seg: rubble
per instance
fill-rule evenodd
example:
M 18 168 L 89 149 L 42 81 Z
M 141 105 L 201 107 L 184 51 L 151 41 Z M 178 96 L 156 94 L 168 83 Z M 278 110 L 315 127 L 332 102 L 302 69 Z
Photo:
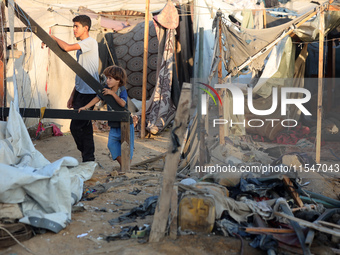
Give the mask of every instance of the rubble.
M 252 247 L 264 250 L 271 254 L 279 254 L 284 251 L 305 254 L 314 254 L 316 246 L 327 246 L 334 250 L 338 249 L 340 230 L 339 219 L 340 201 L 315 192 L 309 191 L 308 187 L 316 180 L 312 178 L 310 182 L 304 183 L 299 173 L 304 172 L 304 166 L 315 167 L 317 163 L 305 152 L 286 152 L 285 147 L 280 146 L 263 149 L 256 143 L 250 143 L 241 146 L 238 138 L 227 141 L 226 145 L 218 145 L 211 153 L 211 162 L 200 168 L 195 167 L 194 170 L 204 170 L 204 175 L 198 182 L 185 185 L 185 179 L 176 184 L 179 188 L 179 234 L 190 233 L 213 233 L 217 235 L 229 236 L 249 240 Z M 261 152 L 262 157 L 245 157 L 254 151 Z M 215 222 L 213 227 L 211 215 L 211 211 L 215 211 Z M 182 207 L 186 208 L 186 215 L 190 210 L 190 217 L 184 215 Z M 257 170 L 259 171 L 241 171 L 243 169 Z M 224 192 L 217 191 L 225 188 Z

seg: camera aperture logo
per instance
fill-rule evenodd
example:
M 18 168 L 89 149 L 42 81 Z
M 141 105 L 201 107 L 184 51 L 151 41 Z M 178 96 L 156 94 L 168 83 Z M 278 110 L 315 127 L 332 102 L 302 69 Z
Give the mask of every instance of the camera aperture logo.
M 201 111 L 202 115 L 206 115 L 207 111 L 207 96 L 206 94 L 202 94 L 201 97 Z M 223 106 L 222 101 L 218 93 L 214 88 L 207 84 L 200 82 L 198 82 L 198 83 L 203 85 L 210 89 L 217 97 L 221 105 L 222 106 Z M 217 105 L 216 101 L 213 95 L 207 90 L 200 87 L 198 88 L 206 92 L 213 100 L 215 104 L 216 105 Z
M 284 87 L 280 88 L 281 92 L 280 100 L 278 100 L 278 87 L 272 87 L 272 104 L 270 109 L 262 110 L 255 109 L 253 101 L 253 88 L 247 88 L 247 105 L 249 110 L 253 115 L 260 116 L 258 119 L 249 119 L 246 124 L 246 118 L 241 122 L 233 122 L 232 120 L 220 119 L 213 119 L 213 128 L 217 125 L 224 125 L 228 124 L 231 128 L 234 125 L 241 125 L 256 128 L 264 126 L 265 122 L 271 122 L 271 126 L 274 127 L 275 123 L 279 121 L 283 127 L 296 127 L 299 123 L 294 119 L 286 119 L 283 117 L 279 119 L 265 118 L 263 116 L 273 114 L 277 109 L 279 102 L 281 103 L 280 108 L 281 116 L 287 116 L 287 105 L 295 105 L 304 115 L 309 116 L 313 115 L 302 105 L 311 99 L 311 95 L 310 91 L 304 88 L 292 87 Z M 240 88 L 233 84 L 216 84 L 214 88 L 221 88 L 228 89 L 232 95 L 233 113 L 235 115 L 245 115 L 245 97 L 244 93 Z M 216 106 L 217 104 L 214 97 L 208 90 L 200 88 L 207 93 L 202 95 L 201 100 L 202 105 L 201 110 L 202 115 L 206 115 L 207 111 L 207 95 L 208 93 L 213 100 Z M 199 82 L 201 84 L 205 86 L 215 93 L 219 100 L 222 106 L 222 101 L 217 91 L 207 84 Z M 297 94 L 299 93 L 304 95 L 304 97 L 298 98 L 288 98 L 291 93 Z

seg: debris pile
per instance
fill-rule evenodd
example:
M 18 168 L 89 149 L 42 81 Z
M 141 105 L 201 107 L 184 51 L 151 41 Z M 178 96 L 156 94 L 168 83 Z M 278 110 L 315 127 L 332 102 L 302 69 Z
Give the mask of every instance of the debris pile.
M 219 145 L 211 151 L 211 162 L 204 166 L 196 166 L 194 172 L 188 173 L 191 178 L 184 179 L 177 184 L 179 204 L 178 215 L 178 234 L 184 234 L 203 233 L 235 237 L 240 239 L 249 241 L 251 246 L 266 251 L 270 254 L 320 254 L 320 247 L 329 254 L 338 254 L 340 250 L 340 207 L 339 194 L 335 194 L 336 199 L 309 190 L 309 186 L 313 184 L 308 182 L 304 183 L 301 175 L 311 172 L 315 174 L 321 172 L 320 168 L 308 153 L 302 152 L 286 152 L 286 147 L 279 146 L 262 149 L 256 142 L 245 143 L 239 138 L 232 140 L 228 139 L 225 145 Z M 336 164 L 326 166 L 328 171 L 335 168 Z M 319 167 L 319 171 L 311 170 Z M 324 168 L 323 173 L 327 172 Z

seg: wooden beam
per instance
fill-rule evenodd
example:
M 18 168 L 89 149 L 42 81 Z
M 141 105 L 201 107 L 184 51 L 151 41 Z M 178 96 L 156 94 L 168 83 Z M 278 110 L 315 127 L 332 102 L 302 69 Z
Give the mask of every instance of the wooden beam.
M 172 191 L 171 198 L 170 207 L 171 205 L 170 220 L 169 224 L 170 226 L 170 237 L 172 240 L 176 240 L 177 238 L 177 227 L 178 229 L 177 221 L 178 213 L 177 215 L 178 209 L 178 186 L 174 186 Z
M 331 77 L 332 91 L 336 92 L 335 91 L 336 82 L 335 76 L 336 78 L 336 52 L 335 47 L 336 49 L 336 45 L 335 41 L 332 41 L 332 60 L 331 64 L 332 68 Z M 336 97 L 332 97 L 333 100 Z
M 148 53 L 149 32 L 149 10 L 150 0 L 146 0 L 145 15 L 144 39 L 144 45 L 143 66 L 143 74 L 142 95 L 142 103 L 141 124 L 141 137 L 142 141 L 145 137 L 146 113 L 146 103 L 147 83 L 147 79 L 148 71 L 147 73 Z
M 192 132 L 193 136 L 190 138 L 188 151 L 185 155 L 185 157 L 183 161 L 181 163 L 179 167 L 180 172 L 182 170 L 190 164 L 190 167 L 195 166 L 197 161 L 198 161 L 199 153 L 198 154 L 199 146 L 198 133 L 193 128 Z
M 69 110 L 49 109 L 45 109 L 44 113 L 43 118 L 60 119 L 64 119 L 87 120 L 104 120 L 120 122 L 120 121 L 124 122 L 128 122 L 130 114 L 128 112 L 112 111 L 82 111 L 78 114 L 78 110 Z M 20 108 L 19 111 L 22 117 L 35 118 L 41 118 L 41 108 Z M 7 117 L 9 113 L 9 108 L 0 108 L 0 118 Z
M 202 95 L 203 91 L 199 89 L 198 92 L 198 105 L 197 109 L 198 115 L 198 127 L 197 131 L 198 131 L 199 151 L 199 163 L 202 167 L 205 163 L 205 154 L 206 156 L 205 148 L 204 123 L 203 125 L 204 115 L 202 114 L 203 104 Z M 203 74 L 203 64 L 204 41 L 204 28 L 200 26 L 199 31 L 199 60 L 198 67 L 199 72 L 198 75 L 199 78 L 202 82 Z
M 288 192 L 293 198 L 293 199 L 295 202 L 299 207 L 303 207 L 304 205 L 296 190 L 294 188 L 293 184 L 289 178 L 285 175 L 283 175 L 283 181 Z
M 7 92 L 6 71 L 6 54 L 7 38 L 6 34 L 2 33 L 0 35 L 1 46 L 0 44 L 0 54 L 1 58 L 0 67 L 0 106 L 2 107 L 6 106 L 6 101 L 7 95 L 6 97 Z M 5 6 L 3 0 L 1 3 L 1 26 L 4 26 L 6 20 L 5 13 Z M 0 118 L 1 120 L 5 120 L 3 119 Z
M 340 8 L 338 6 L 330 5 L 328 10 L 331 11 L 340 11 Z
M 266 13 L 266 9 L 263 9 L 263 28 L 266 28 L 267 24 Z
M 192 146 L 192 143 L 195 136 L 196 138 L 197 132 L 196 134 L 197 130 L 197 116 L 196 114 L 192 122 L 189 133 L 189 137 L 188 137 L 183 150 L 184 157 L 186 157 L 186 155 L 190 154 Z
M 320 9 L 319 32 L 319 48 L 318 77 L 318 97 L 317 118 L 317 124 L 316 145 L 316 163 L 320 163 L 321 157 L 321 139 L 322 119 L 322 108 L 323 86 L 323 70 L 324 58 L 323 60 L 324 52 L 324 32 L 325 28 L 324 13 L 324 9 L 322 8 Z
M 319 224 L 330 227 L 338 229 L 340 229 L 340 225 L 324 221 L 320 221 L 322 220 L 318 221 Z
M 177 172 L 178 165 L 180 157 L 180 151 L 173 152 L 173 148 L 175 141 L 171 140 L 169 145 L 168 154 L 166 158 L 165 163 L 163 179 L 161 191 L 156 207 L 150 235 L 150 242 L 158 242 L 164 238 L 165 233 L 169 215 L 170 203 L 174 184 Z M 187 127 L 191 103 L 191 84 L 187 83 L 183 83 L 182 89 L 178 106 L 172 131 L 174 136 L 176 136 L 180 142 L 183 142 L 185 133 Z M 180 149 L 180 146 L 176 147 Z
M 269 234 L 270 233 L 294 233 L 296 232 L 292 229 L 281 229 L 275 228 L 257 227 L 249 227 L 245 228 L 242 228 L 240 229 L 248 233 L 265 233 Z
M 293 213 L 300 210 L 307 209 L 309 208 L 307 207 L 300 207 L 298 208 L 294 208 L 290 210 L 293 212 Z M 308 206 L 312 209 L 315 209 L 317 207 L 314 205 L 310 205 Z
M 335 76 L 333 76 L 333 68 L 335 68 L 335 66 L 333 66 L 333 60 L 334 52 L 333 45 L 333 41 L 328 41 L 327 44 L 327 66 L 326 77 L 329 78 L 327 83 L 327 102 L 326 109 L 327 113 L 331 110 L 333 102 L 333 82 L 329 82 L 334 80 Z
M 125 173 L 130 172 L 130 122 L 122 122 L 120 123 L 121 127 L 121 171 Z
M 35 26 L 32 26 L 28 27 L 16 27 L 14 28 L 14 32 L 28 32 L 26 33 L 32 32 L 37 33 L 37 28 Z M 4 27 L 4 32 L 10 32 L 10 30 L 7 26 L 5 29 Z
M 200 136 L 199 139 L 200 140 L 199 147 L 199 165 L 203 167 L 206 163 L 206 156 L 208 153 L 208 151 L 206 151 L 205 133 L 204 127 L 203 129 L 204 123 L 202 119 L 201 125 L 201 129 L 199 135 Z M 206 174 L 203 171 L 199 173 L 199 178 L 203 177 Z
M 222 81 L 222 16 L 220 16 L 219 21 L 219 54 L 218 73 L 218 83 L 220 84 L 224 83 Z M 224 125 L 219 125 L 219 141 L 222 146 L 225 143 L 224 138 L 225 136 L 224 127 L 225 129 Z M 224 114 L 223 107 L 220 103 L 219 106 L 219 118 L 225 119 L 224 118 Z M 223 96 L 223 90 L 225 89 L 218 89 L 218 93 L 221 99 Z
M 223 105 L 222 110 L 223 108 L 223 116 L 222 118 L 227 120 L 228 122 L 228 124 L 222 125 L 219 126 L 223 126 L 224 130 L 224 133 L 228 138 L 229 134 L 229 130 L 230 132 L 229 125 L 231 119 L 230 112 L 229 104 L 230 106 L 230 99 L 228 91 L 224 88 L 225 89 L 219 89 L 223 91 L 222 101 Z

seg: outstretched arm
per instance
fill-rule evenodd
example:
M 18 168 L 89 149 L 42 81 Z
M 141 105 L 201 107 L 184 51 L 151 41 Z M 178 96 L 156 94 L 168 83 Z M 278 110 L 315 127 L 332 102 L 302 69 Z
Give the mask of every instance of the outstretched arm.
M 57 42 L 60 47 L 61 48 L 65 51 L 67 52 L 76 50 L 80 50 L 81 48 L 79 44 L 77 43 L 73 44 L 69 44 L 62 40 L 58 38 L 53 35 L 50 36 Z M 43 41 L 41 47 L 42 49 L 45 45 L 45 44 Z
M 78 109 L 78 113 L 83 110 L 87 110 L 93 106 L 101 100 L 97 97 L 94 97 L 88 104 Z
M 50 36 L 57 42 L 60 47 L 61 48 L 67 52 L 69 51 L 80 50 L 81 48 L 79 44 L 77 43 L 73 44 L 69 44 L 58 38 L 52 35 Z

